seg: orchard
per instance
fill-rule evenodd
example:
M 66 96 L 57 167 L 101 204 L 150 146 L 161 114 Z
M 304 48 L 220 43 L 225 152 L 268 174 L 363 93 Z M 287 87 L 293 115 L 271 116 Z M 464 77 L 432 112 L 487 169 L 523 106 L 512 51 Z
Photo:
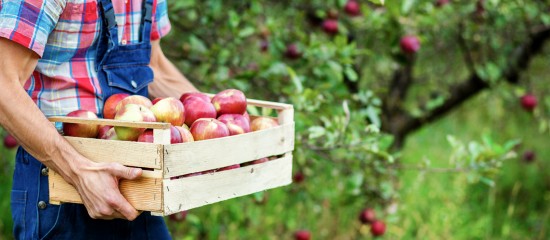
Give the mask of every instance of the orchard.
M 482 0 L 379 0 L 229 1 L 207 0 L 202 1 L 168 1 L 172 30 L 161 42 L 164 52 L 202 93 L 181 94 L 180 98 L 149 99 L 125 94 L 115 95 L 106 101 L 103 117 L 113 119 L 172 123 L 176 143 L 232 136 L 277 126 L 271 118 L 253 118 L 249 116 L 273 116 L 274 113 L 246 107 L 246 98 L 293 104 L 295 113 L 295 144 L 291 185 L 190 210 L 166 217 L 173 239 L 548 239 L 550 232 L 550 75 L 550 2 L 529 0 L 517 1 Z M 152 142 L 152 130 L 99 126 L 94 127 L 65 124 L 64 132 L 70 135 L 104 139 Z M 10 185 L 17 139 L 2 130 L 0 183 L 7 190 Z M 8 210 L 0 215 L 0 239 L 11 236 L 11 218 Z M 0 208 L 9 209 L 9 191 L 0 191 Z M 69 115 L 97 119 L 97 114 L 79 110 Z M 263 158 L 241 165 L 266 163 L 270 158 Z M 241 166 L 228 166 L 215 171 L 226 171 Z M 176 178 L 207 174 L 199 172 Z M 213 93 L 212 98 L 203 93 Z

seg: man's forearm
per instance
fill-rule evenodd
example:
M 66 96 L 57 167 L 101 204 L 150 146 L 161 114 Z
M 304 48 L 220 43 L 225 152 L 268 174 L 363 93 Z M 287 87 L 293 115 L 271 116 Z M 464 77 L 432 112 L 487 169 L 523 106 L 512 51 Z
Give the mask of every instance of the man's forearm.
M 194 92 L 198 91 L 195 87 L 177 68 L 163 53 L 159 41 L 153 41 L 152 46 L 151 63 L 150 65 L 154 72 L 155 78 L 153 83 L 149 87 L 149 93 L 152 98 L 159 97 L 174 97 L 178 98 L 185 92 Z
M 9 79 L 17 78 L 17 76 L 10 76 L 0 73 L 0 81 L 3 85 L 0 89 L 0 124 L 11 133 L 28 152 L 47 166 L 60 173 L 68 182 L 73 183 L 77 180 L 74 175 L 78 164 L 82 164 L 84 160 L 57 131 L 53 124 L 49 122 L 43 114 L 29 97 L 18 81 Z

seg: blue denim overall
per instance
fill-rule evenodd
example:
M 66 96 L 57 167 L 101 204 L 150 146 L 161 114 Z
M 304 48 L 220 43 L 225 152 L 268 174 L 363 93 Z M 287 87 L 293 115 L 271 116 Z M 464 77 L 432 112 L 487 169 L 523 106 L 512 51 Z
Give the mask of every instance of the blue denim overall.
M 90 218 L 83 204 L 71 204 L 53 205 L 49 204 L 48 177 L 48 171 L 46 167 L 22 148 L 19 148 L 16 157 L 16 165 L 14 173 L 11 200 L 12 217 L 14 221 L 14 238 L 19 239 L 150 239 L 171 239 L 163 218 L 151 216 L 149 212 L 144 212 L 133 222 L 119 219 L 113 220 L 95 220 Z M 110 0 L 98 0 L 99 9 L 102 22 L 101 32 L 97 47 L 96 68 L 104 100 L 116 93 L 126 93 L 147 96 L 147 85 L 153 81 L 153 71 L 148 67 L 151 52 L 150 35 L 152 25 L 151 21 L 153 0 L 145 0 L 142 11 L 141 38 L 138 44 L 119 45 L 118 40 L 118 33 L 113 6 Z

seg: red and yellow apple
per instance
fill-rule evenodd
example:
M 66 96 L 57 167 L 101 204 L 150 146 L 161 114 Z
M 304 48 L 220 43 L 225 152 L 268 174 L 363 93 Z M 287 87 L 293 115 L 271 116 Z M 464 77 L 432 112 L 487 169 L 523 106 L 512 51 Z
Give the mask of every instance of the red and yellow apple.
M 198 141 L 229 136 L 229 131 L 226 125 L 218 120 L 213 118 L 202 118 L 195 121 L 192 125 L 190 129 L 191 134 L 192 134 L 195 141 Z
M 99 125 L 93 124 L 68 123 L 67 123 L 63 123 L 63 130 L 64 134 L 68 136 L 88 138 L 97 138 L 99 131 Z M 98 118 L 96 114 L 90 111 L 86 110 L 76 110 L 66 115 L 69 117 L 77 117 L 91 119 L 96 119 Z
M 155 122 L 156 119 L 153 113 L 146 107 L 142 105 L 134 104 L 127 104 L 116 113 L 115 120 L 129 121 L 136 122 Z M 114 127 L 117 136 L 119 140 L 128 141 L 136 141 L 139 137 L 145 130 L 144 128 L 121 127 L 117 126 Z
M 99 129 L 98 139 L 111 140 L 118 140 L 115 130 L 113 126 L 101 126 Z
M 111 96 L 105 101 L 103 111 L 103 117 L 106 119 L 114 119 L 114 118 L 116 114 L 116 108 L 119 102 L 131 95 L 124 93 L 119 93 Z
M 118 103 L 115 108 L 115 115 L 116 117 L 116 113 L 126 105 L 129 104 L 133 104 L 142 105 L 148 108 L 151 108 L 153 105 L 151 101 L 147 98 L 143 96 L 139 95 L 130 95 L 132 96 L 128 96 L 120 101 Z
M 271 118 L 267 117 L 259 117 L 255 119 L 254 118 L 250 124 L 251 131 L 257 131 L 271 128 L 275 127 L 279 125 L 277 121 Z
M 177 128 L 181 136 L 182 140 L 183 143 L 188 142 L 194 142 L 194 140 L 193 136 L 189 130 L 183 127 L 177 126 L 175 126 L 176 130 Z M 185 124 L 184 126 L 186 126 Z
M 180 100 L 183 103 L 185 103 L 186 99 L 192 97 L 197 97 L 207 102 L 210 102 L 211 100 L 209 96 L 205 94 L 200 92 L 188 92 L 181 95 Z
M 222 91 L 218 93 L 213 97 L 211 101 L 215 108 L 219 116 L 225 114 L 244 114 L 246 110 L 247 104 L 246 98 L 243 92 L 239 90 L 235 89 L 228 89 Z
M 230 132 L 230 135 L 236 135 L 245 133 L 250 132 L 250 124 L 247 118 L 244 116 L 240 114 L 224 114 L 219 117 L 218 116 L 218 120 L 226 124 Z
M 170 123 L 174 126 L 181 126 L 185 121 L 185 115 L 184 106 L 181 101 L 173 97 L 165 98 L 160 100 L 149 109 L 154 113 L 155 117 L 158 122 L 163 122 Z
M 139 136 L 137 141 L 139 142 L 143 142 L 152 143 L 154 142 L 154 137 L 153 130 L 151 129 L 147 129 L 141 134 Z
M 185 112 L 185 125 L 191 126 L 197 119 L 204 118 L 214 118 L 217 116 L 217 112 L 211 102 L 202 100 L 201 98 L 195 96 L 191 96 L 185 100 L 184 104 Z

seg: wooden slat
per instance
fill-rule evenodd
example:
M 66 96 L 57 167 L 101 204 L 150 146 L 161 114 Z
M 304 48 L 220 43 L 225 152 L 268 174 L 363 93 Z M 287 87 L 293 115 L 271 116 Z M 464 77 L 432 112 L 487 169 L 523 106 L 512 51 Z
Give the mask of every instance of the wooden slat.
M 164 214 L 167 215 L 186 210 L 238 197 L 265 190 L 290 184 L 292 181 L 292 155 L 288 153 L 285 157 L 260 164 L 252 165 L 245 167 L 203 175 L 172 180 L 164 179 L 164 194 L 165 205 Z
M 122 194 L 137 210 L 150 211 L 162 211 L 162 179 L 158 178 L 145 178 L 143 177 L 139 179 L 130 181 L 126 180 L 122 180 L 119 187 Z M 73 186 L 64 181 L 64 180 L 60 175 L 55 172 L 50 170 L 49 175 L 49 190 L 50 202 L 51 204 L 62 203 L 82 203 L 81 197 Z
M 48 117 L 49 121 L 52 122 L 73 123 L 90 124 L 113 126 L 131 127 L 136 128 L 160 129 L 170 129 L 170 123 L 146 122 L 141 122 L 125 121 L 109 119 L 91 119 L 75 117 Z
M 292 151 L 294 148 L 294 122 L 264 130 L 223 138 L 178 144 L 164 146 L 164 168 L 165 178 L 170 177 L 183 175 L 189 173 L 199 172 L 237 164 Z
M 121 141 L 96 139 L 72 137 L 64 137 L 79 153 L 93 161 L 98 162 L 117 162 L 127 166 L 158 169 L 162 169 L 162 152 L 163 146 L 158 144 Z

